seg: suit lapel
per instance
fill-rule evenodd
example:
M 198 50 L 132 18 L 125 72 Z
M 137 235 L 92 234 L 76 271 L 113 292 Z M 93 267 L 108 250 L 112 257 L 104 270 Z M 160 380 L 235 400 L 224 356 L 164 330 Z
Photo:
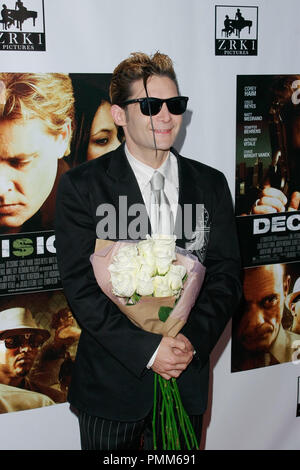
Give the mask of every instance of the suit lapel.
M 176 156 L 178 165 L 179 189 L 178 207 L 175 225 L 175 233 L 177 237 L 177 245 L 178 245 L 184 248 L 187 241 L 189 241 L 196 226 L 196 200 L 203 201 L 202 189 L 199 186 L 194 184 L 194 174 L 192 170 L 185 160 L 180 156 L 176 150 L 172 148 L 171 151 Z
M 139 203 L 143 203 L 143 198 L 138 185 L 136 178 L 132 169 L 127 159 L 124 149 L 124 144 L 122 144 L 111 157 L 109 166 L 107 172 L 108 176 L 114 181 L 114 184 L 118 184 L 118 191 L 114 192 L 116 196 L 121 195 L 126 195 L 132 202 Z
M 123 143 L 115 152 L 112 156 L 107 172 L 107 174 L 112 181 L 112 189 L 111 194 L 117 213 L 119 232 L 119 239 L 131 239 L 130 232 L 133 236 L 135 232 L 135 224 L 138 224 L 137 216 L 141 222 L 140 229 L 141 233 L 139 238 L 145 238 L 147 233 L 151 233 L 151 227 L 142 195 L 134 173 L 127 159 L 124 149 Z

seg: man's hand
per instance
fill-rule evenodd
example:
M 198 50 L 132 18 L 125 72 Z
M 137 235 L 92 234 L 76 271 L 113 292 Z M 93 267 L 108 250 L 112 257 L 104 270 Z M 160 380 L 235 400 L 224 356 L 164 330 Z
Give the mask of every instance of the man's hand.
M 257 200 L 255 204 L 252 208 L 252 214 L 264 214 L 280 212 L 289 211 L 294 211 L 299 209 L 300 199 L 300 192 L 296 191 L 292 193 L 288 208 L 286 208 L 287 200 L 286 196 L 279 190 L 266 185 L 262 191 L 260 199 Z
M 188 351 L 192 351 L 194 354 L 194 348 L 193 346 L 187 337 L 180 333 L 176 336 L 176 339 L 178 339 L 184 342 L 186 347 L 187 352 Z M 176 352 L 176 348 L 174 351 Z
M 171 378 L 178 378 L 183 370 L 185 370 L 193 358 L 193 349 L 188 346 L 187 341 L 190 345 L 190 341 L 182 335 L 178 335 L 176 338 L 167 337 L 163 337 L 158 350 L 156 357 L 152 366 L 152 370 L 168 380 Z
M 287 203 L 287 199 L 285 195 L 279 190 L 275 188 L 269 186 L 265 186 L 262 191 L 260 199 L 257 200 L 255 204 L 252 208 L 252 214 L 264 214 L 280 212 L 284 212 L 286 209 L 285 207 Z

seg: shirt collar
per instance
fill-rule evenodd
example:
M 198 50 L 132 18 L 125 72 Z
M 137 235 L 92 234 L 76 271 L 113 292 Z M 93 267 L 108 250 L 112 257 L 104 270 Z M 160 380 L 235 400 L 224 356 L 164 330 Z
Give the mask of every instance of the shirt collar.
M 153 175 L 156 170 L 150 166 L 136 159 L 129 151 L 126 142 L 124 148 L 127 159 L 133 170 L 141 188 L 145 188 L 145 187 L 150 181 Z M 177 160 L 175 156 L 170 151 L 168 156 L 161 166 L 157 169 L 165 178 L 167 180 L 173 184 L 178 188 L 178 181 Z

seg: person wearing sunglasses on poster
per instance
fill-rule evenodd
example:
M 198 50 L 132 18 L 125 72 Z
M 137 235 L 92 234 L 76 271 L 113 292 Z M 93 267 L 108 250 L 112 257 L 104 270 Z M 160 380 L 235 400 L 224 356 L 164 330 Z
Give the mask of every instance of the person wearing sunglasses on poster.
M 78 410 L 82 449 L 112 450 L 117 449 L 153 449 L 151 420 L 152 416 L 154 371 L 166 379 L 177 378 L 182 399 L 200 442 L 203 415 L 207 403 L 209 356 L 237 305 L 241 294 L 239 253 L 230 192 L 224 174 L 199 162 L 180 156 L 173 146 L 180 129 L 188 101 L 187 96 L 181 96 L 172 62 L 167 55 L 157 52 L 151 57 L 143 53 L 133 53 L 116 67 L 113 73 L 110 89 L 112 115 L 123 143 L 114 151 L 70 170 L 61 179 L 58 192 L 56 211 L 56 243 L 58 262 L 65 294 L 72 311 L 82 330 L 77 351 L 68 398 L 74 409 Z M 145 239 L 150 232 L 177 236 L 176 244 L 197 253 L 207 270 L 203 289 L 199 296 L 186 324 L 175 338 L 165 337 L 139 329 L 103 294 L 96 281 L 90 259 L 94 251 L 96 239 Z M 165 186 L 159 190 L 168 210 L 168 217 L 156 219 L 152 204 L 157 184 L 162 182 Z M 197 204 L 203 209 L 197 219 Z M 112 208 L 111 219 L 106 213 Z
M 59 402 L 63 401 L 64 394 L 50 387 L 43 386 L 43 384 L 35 381 L 31 374 L 32 369 L 40 348 L 50 337 L 49 331 L 43 328 L 38 327 L 29 309 L 21 307 L 16 307 L 3 310 L 0 314 L 0 382 L 1 384 L 33 391 L 40 393 L 48 397 L 55 402 Z

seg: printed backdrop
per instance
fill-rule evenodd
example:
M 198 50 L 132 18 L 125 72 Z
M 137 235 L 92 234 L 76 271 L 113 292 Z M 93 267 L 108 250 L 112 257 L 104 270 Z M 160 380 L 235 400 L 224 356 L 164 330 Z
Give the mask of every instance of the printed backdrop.
M 1 212 L 0 321 L 3 310 L 26 308 L 38 328 L 47 332 L 27 373 L 26 380 L 16 384 L 8 374 L 0 374 L 0 449 L 80 449 L 78 422 L 65 399 L 81 330 L 70 313 L 60 283 L 56 260 L 53 214 L 56 187 L 61 173 L 85 160 L 104 153 L 118 145 L 116 130 L 110 118 L 107 92 L 111 73 L 116 65 L 133 51 L 164 52 L 173 58 L 182 94 L 190 98 L 182 129 L 175 146 L 183 155 L 216 167 L 227 176 L 235 206 L 243 265 L 244 301 L 212 353 L 209 406 L 204 418 L 203 449 L 299 449 L 299 377 L 297 307 L 300 274 L 299 257 L 298 165 L 297 161 L 299 126 L 298 109 L 300 72 L 295 46 L 299 38 L 298 18 L 300 10 L 297 0 L 262 0 L 217 4 L 209 0 L 169 0 L 148 2 L 139 0 L 85 0 L 8 0 L 1 10 L 0 38 L 1 70 L 14 88 L 21 74 L 39 75 L 41 80 L 48 77 L 60 105 L 72 104 L 60 135 L 71 140 L 63 152 L 44 159 L 40 174 L 34 178 L 28 169 L 31 161 L 19 155 L 41 155 L 34 146 L 44 137 L 40 129 L 32 129 L 16 140 L 9 134 L 4 144 L 13 157 L 8 171 L 19 177 L 16 186 L 35 203 L 36 211 L 20 222 L 16 230 L 11 230 L 8 220 L 12 215 L 7 208 Z M 0 182 L 5 189 L 8 174 L 3 145 L 7 129 L 2 128 Z M 54 85 L 57 74 L 69 84 L 70 99 Z M 1 341 L 0 362 L 4 366 L 8 350 Z M 15 149 L 16 142 L 23 143 L 27 150 Z M 277 190 L 270 195 L 266 189 Z
M 295 75 L 265 76 L 237 76 L 236 191 L 236 211 L 243 266 L 244 294 L 245 299 L 233 321 L 232 356 L 232 371 L 246 370 L 289 362 L 297 362 L 300 342 L 300 324 L 298 318 L 297 298 L 299 293 L 299 251 L 300 247 L 299 230 L 300 214 L 298 210 L 299 170 L 299 77 Z

